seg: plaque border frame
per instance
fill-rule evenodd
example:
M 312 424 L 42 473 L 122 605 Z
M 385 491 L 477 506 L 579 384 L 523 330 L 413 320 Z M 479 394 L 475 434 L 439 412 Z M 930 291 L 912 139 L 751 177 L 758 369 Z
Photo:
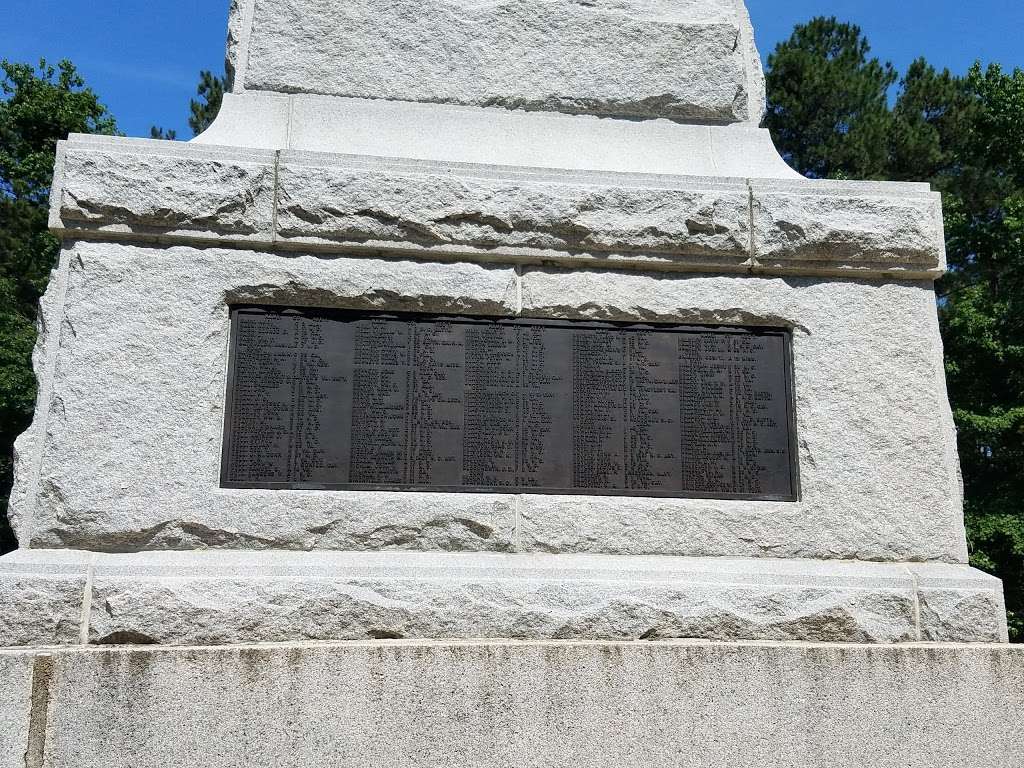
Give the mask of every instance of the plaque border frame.
M 628 320 L 617 321 L 523 316 L 518 317 L 465 314 L 446 314 L 417 311 L 386 310 L 270 304 L 237 303 L 227 305 L 229 316 L 229 338 L 220 457 L 219 490 L 285 490 L 323 492 L 368 492 L 468 493 L 498 495 L 564 496 L 569 495 L 614 498 L 625 497 L 684 500 L 711 500 L 796 503 L 802 500 L 793 344 L 793 329 L 788 327 L 739 325 L 716 325 Z M 238 342 L 237 319 L 242 310 L 267 314 L 371 317 L 396 320 L 425 320 L 499 325 L 603 328 L 607 329 L 646 328 L 653 330 L 704 333 L 725 333 L 782 336 L 783 346 L 791 494 L 744 494 L 699 491 L 661 492 L 642 489 L 571 489 L 479 486 L 431 486 L 408 484 L 377 484 L 286 482 L 248 482 L 227 480 L 231 432 L 229 419 L 233 406 Z

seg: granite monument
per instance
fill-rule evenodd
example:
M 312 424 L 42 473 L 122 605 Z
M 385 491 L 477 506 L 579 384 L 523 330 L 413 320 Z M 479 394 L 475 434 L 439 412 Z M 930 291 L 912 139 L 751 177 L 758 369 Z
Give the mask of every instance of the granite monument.
M 35 362 L 40 392 L 33 426 L 19 441 L 11 512 L 21 549 L 0 560 L 0 678 L 12 695 L 0 704 L 0 766 L 527 765 L 1013 766 L 1024 752 L 1024 654 L 1007 643 L 1001 583 L 968 566 L 955 432 L 945 387 L 933 284 L 945 269 L 941 198 L 925 184 L 806 180 L 787 167 L 763 128 L 764 78 L 743 0 L 233 0 L 228 45 L 229 92 L 214 126 L 190 143 L 73 135 L 59 146 L 50 224 L 64 246 L 44 302 Z

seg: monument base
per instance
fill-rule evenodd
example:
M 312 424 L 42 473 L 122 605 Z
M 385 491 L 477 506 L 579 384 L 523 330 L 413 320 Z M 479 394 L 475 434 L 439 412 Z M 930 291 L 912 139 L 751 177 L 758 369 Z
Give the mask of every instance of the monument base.
M 0 768 L 161 766 L 165 768 L 251 766 L 468 766 L 749 766 L 791 768 L 810 766 L 1018 767 L 1024 750 L 1024 646 L 950 644 L 889 646 L 778 643 L 634 642 L 628 643 L 387 641 L 223 647 L 80 648 L 54 651 L 0 650 L 0 674 L 7 683 L 0 704 Z
M 794 641 L 868 643 L 944 642 L 999 643 L 1008 639 L 1000 581 L 960 563 L 883 563 L 770 558 L 727 558 L 519 553 L 202 551 L 107 554 L 69 550 L 22 550 L 0 559 L 0 646 L 28 646 L 146 644 L 183 646 L 386 639 L 648 640 L 686 638 L 720 641 Z

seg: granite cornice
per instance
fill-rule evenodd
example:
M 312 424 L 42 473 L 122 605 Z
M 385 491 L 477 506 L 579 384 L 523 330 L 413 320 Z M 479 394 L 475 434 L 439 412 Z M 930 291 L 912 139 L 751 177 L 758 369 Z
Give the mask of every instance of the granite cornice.
M 940 196 L 924 184 L 767 179 L 585 171 L 442 162 L 284 150 L 280 151 L 123 139 L 75 136 L 60 145 L 51 205 L 51 230 L 65 238 L 230 246 L 269 251 L 348 252 L 436 259 L 529 264 L 590 265 L 619 269 L 897 279 L 935 279 L 946 270 Z

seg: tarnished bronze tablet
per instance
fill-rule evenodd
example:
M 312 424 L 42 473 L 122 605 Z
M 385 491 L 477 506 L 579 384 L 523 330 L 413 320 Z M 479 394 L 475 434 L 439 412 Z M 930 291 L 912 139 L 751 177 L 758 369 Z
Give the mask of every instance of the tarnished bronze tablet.
M 584 494 L 796 500 L 797 488 L 789 332 L 783 330 L 429 316 L 329 310 L 239 307 L 232 310 L 232 335 L 221 485 L 235 488 L 350 489 Z

